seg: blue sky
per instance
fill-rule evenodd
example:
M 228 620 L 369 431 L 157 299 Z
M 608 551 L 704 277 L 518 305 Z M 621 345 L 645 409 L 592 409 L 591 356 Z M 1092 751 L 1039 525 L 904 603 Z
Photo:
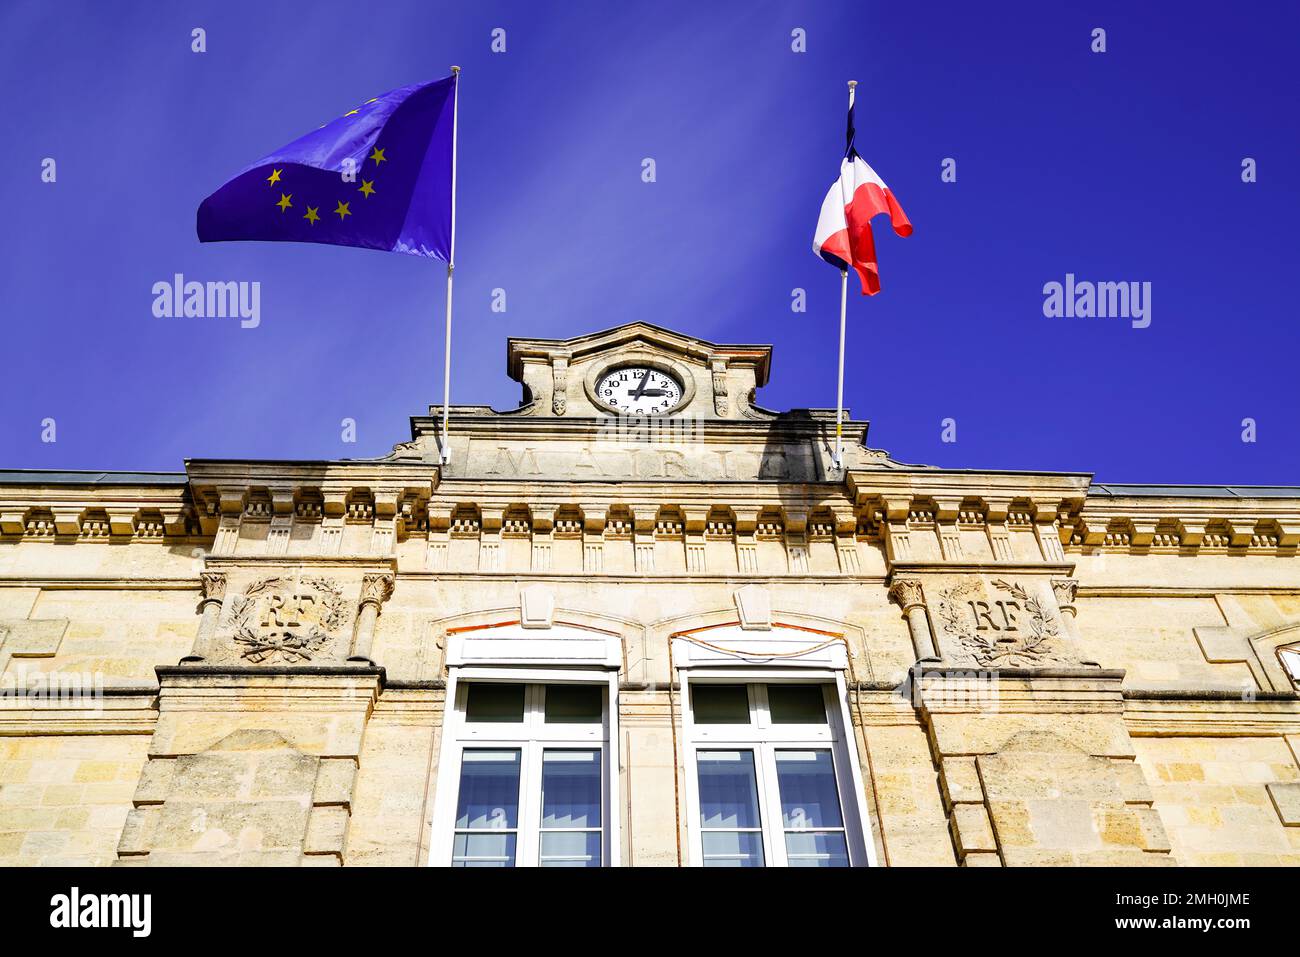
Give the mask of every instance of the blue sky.
M 0 382 L 0 467 L 176 470 L 186 457 L 335 458 L 380 455 L 408 436 L 407 418 L 441 399 L 444 267 L 435 261 L 349 248 L 252 242 L 199 246 L 193 230 L 197 203 L 246 164 L 377 94 L 462 67 L 453 403 L 514 407 L 520 392 L 504 370 L 506 336 L 569 336 L 641 319 L 721 342 L 773 342 L 773 376 L 758 401 L 769 408 L 834 406 L 838 275 L 810 252 L 811 231 L 842 151 L 845 79 L 859 79 L 858 148 L 902 200 L 916 233 L 901 240 L 877 219 L 883 293 L 849 300 L 847 405 L 872 422 L 870 443 L 906 460 L 954 467 L 1093 471 L 1099 481 L 1300 484 L 1295 287 L 1300 190 L 1294 5 L 1063 3 L 475 3 L 61 2 L 6 3 L 0 18 L 0 77 L 7 94 L 0 276 L 5 311 Z M 236 319 L 155 319 L 151 287 L 179 272 L 188 279 L 260 281 L 262 325 L 243 330 Z M 1042 287 L 1070 273 L 1081 280 L 1151 282 L 1151 326 L 1137 330 L 1125 319 L 1045 318 Z M 791 313 L 792 289 L 807 289 L 807 313 Z M 1257 160 L 1258 182 L 1242 183 L 1242 158 Z M 40 182 L 43 158 L 57 160 L 57 182 Z M 357 420 L 356 444 L 341 441 L 341 419 Z M 1107 30 L 1105 54 L 1089 50 L 1094 27 Z M 207 52 L 191 52 L 192 28 L 206 29 Z M 957 442 L 941 442 L 942 419 L 956 419 Z M 643 158 L 656 160 L 657 182 L 641 182 Z M 941 182 L 941 162 L 956 159 L 957 182 Z M 1242 419 L 1257 421 L 1257 442 L 1242 442 Z M 791 51 L 793 29 L 806 30 L 807 53 Z M 491 311 L 492 289 L 506 290 L 506 313 Z M 506 53 L 489 49 L 496 27 L 506 30 Z M 42 442 L 43 419 L 55 419 L 57 442 Z

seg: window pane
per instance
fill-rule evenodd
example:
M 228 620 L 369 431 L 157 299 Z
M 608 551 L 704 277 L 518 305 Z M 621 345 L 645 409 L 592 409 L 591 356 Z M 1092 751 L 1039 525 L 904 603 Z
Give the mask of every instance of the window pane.
M 699 780 L 701 820 L 701 827 L 744 828 L 760 827 L 753 751 L 699 751 L 697 758 Z
M 775 753 L 784 827 L 793 830 L 816 828 L 837 828 L 843 826 L 831 752 L 827 750 L 782 750 Z
M 694 684 L 690 685 L 693 720 L 698 724 L 750 724 L 749 698 L 747 687 L 743 685 Z
M 764 866 L 761 836 L 758 832 L 720 831 L 702 832 L 703 865 L 707 867 L 760 867 Z
M 1300 681 L 1300 649 L 1285 649 L 1281 652 L 1280 657 L 1287 669 L 1291 677 L 1295 680 Z
M 815 684 L 769 684 L 768 689 L 769 708 L 773 724 L 826 724 L 827 720 L 822 686 Z
M 597 724 L 603 720 L 603 689 L 602 685 L 586 684 L 545 685 L 544 700 L 545 723 L 578 723 Z
M 519 723 L 523 721 L 524 714 L 525 684 L 481 683 L 475 682 L 467 685 L 466 718 L 468 722 L 494 723 L 498 722 Z
M 600 831 L 588 832 L 543 831 L 541 837 L 540 865 L 544 867 L 599 867 L 601 863 L 601 835 Z
M 463 753 L 456 825 L 456 829 L 511 829 L 517 827 L 520 766 L 520 750 L 467 750 Z
M 549 750 L 544 751 L 542 775 L 542 828 L 599 828 L 601 824 L 601 752 L 597 750 Z
M 473 833 L 456 833 L 454 840 L 452 867 L 513 867 L 515 862 L 516 833 L 505 831 L 494 833 L 489 831 Z
M 790 867 L 848 867 L 849 863 L 844 832 L 814 832 L 786 832 L 786 843 L 788 863 Z

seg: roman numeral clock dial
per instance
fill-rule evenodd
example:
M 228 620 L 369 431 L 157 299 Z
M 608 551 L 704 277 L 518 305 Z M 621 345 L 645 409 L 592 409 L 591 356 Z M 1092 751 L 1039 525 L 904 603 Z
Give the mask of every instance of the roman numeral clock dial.
M 664 415 L 681 403 L 683 393 L 681 383 L 671 376 L 654 368 L 632 366 L 620 368 L 605 374 L 597 383 L 595 391 L 598 399 L 612 410 L 629 415 Z

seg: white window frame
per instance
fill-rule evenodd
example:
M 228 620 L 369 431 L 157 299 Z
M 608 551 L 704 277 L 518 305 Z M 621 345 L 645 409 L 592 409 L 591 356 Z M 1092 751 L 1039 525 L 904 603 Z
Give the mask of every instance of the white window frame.
M 719 630 L 708 632 L 709 647 L 695 645 L 690 639 L 674 636 L 673 652 L 681 691 L 688 849 L 690 866 L 704 866 L 700 819 L 698 752 L 714 750 L 753 750 L 764 856 L 767 868 L 788 865 L 775 758 L 777 750 L 831 750 L 851 867 L 877 865 L 857 748 L 848 711 L 848 697 L 844 674 L 846 659 L 843 644 L 815 646 L 807 657 L 799 657 L 794 639 L 780 645 L 785 659 L 771 658 L 774 642 L 736 631 L 731 640 Z M 828 718 L 825 725 L 773 725 L 767 719 L 766 692 L 752 686 L 780 683 L 821 684 Z M 748 685 L 752 719 L 750 725 L 699 725 L 694 720 L 690 686 L 704 683 Z M 716 641 L 731 645 L 737 654 L 720 656 Z M 773 659 L 783 663 L 772 667 Z
M 448 680 L 429 846 L 429 866 L 451 866 L 463 754 L 467 749 L 521 750 L 519 821 L 515 855 L 515 867 L 539 867 L 542 757 L 545 749 L 600 749 L 602 758 L 602 867 L 621 867 L 621 832 L 618 802 L 618 676 L 622 658 L 621 638 L 605 633 L 563 628 L 523 631 L 515 622 L 469 635 L 449 635 L 447 641 Z M 465 720 L 466 685 L 472 682 L 515 683 L 536 686 L 570 683 L 598 685 L 605 689 L 603 717 L 600 725 L 546 724 L 542 719 L 542 695 L 537 689 L 525 691 L 525 722 L 471 724 Z

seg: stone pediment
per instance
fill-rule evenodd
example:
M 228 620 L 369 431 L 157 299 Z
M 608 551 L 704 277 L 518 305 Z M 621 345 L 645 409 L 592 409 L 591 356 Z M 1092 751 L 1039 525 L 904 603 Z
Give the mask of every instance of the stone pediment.
M 671 396 L 659 411 L 663 416 L 729 420 L 764 418 L 767 414 L 753 407 L 753 392 L 767 382 L 772 347 L 752 344 L 719 344 L 638 321 L 611 329 L 567 339 L 511 338 L 508 342 L 508 374 L 524 386 L 523 402 L 516 413 L 548 417 L 590 417 L 612 414 L 608 402 L 602 399 L 597 386 L 613 372 L 649 368 L 672 380 Z
M 450 461 L 443 461 L 442 407 L 412 418 L 412 437 L 380 461 L 438 465 L 441 479 L 539 480 L 604 482 L 609 480 L 818 482 L 834 480 L 835 410 L 827 409 L 768 410 L 757 405 L 754 393 L 768 381 L 773 347 L 760 344 L 720 344 L 641 322 L 565 339 L 510 338 L 507 352 L 508 374 L 523 386 L 522 402 L 516 409 L 499 411 L 480 406 L 453 405 L 449 417 Z M 913 468 L 865 446 L 868 422 L 850 419 L 846 408 L 844 425 L 845 465 L 851 470 Z

